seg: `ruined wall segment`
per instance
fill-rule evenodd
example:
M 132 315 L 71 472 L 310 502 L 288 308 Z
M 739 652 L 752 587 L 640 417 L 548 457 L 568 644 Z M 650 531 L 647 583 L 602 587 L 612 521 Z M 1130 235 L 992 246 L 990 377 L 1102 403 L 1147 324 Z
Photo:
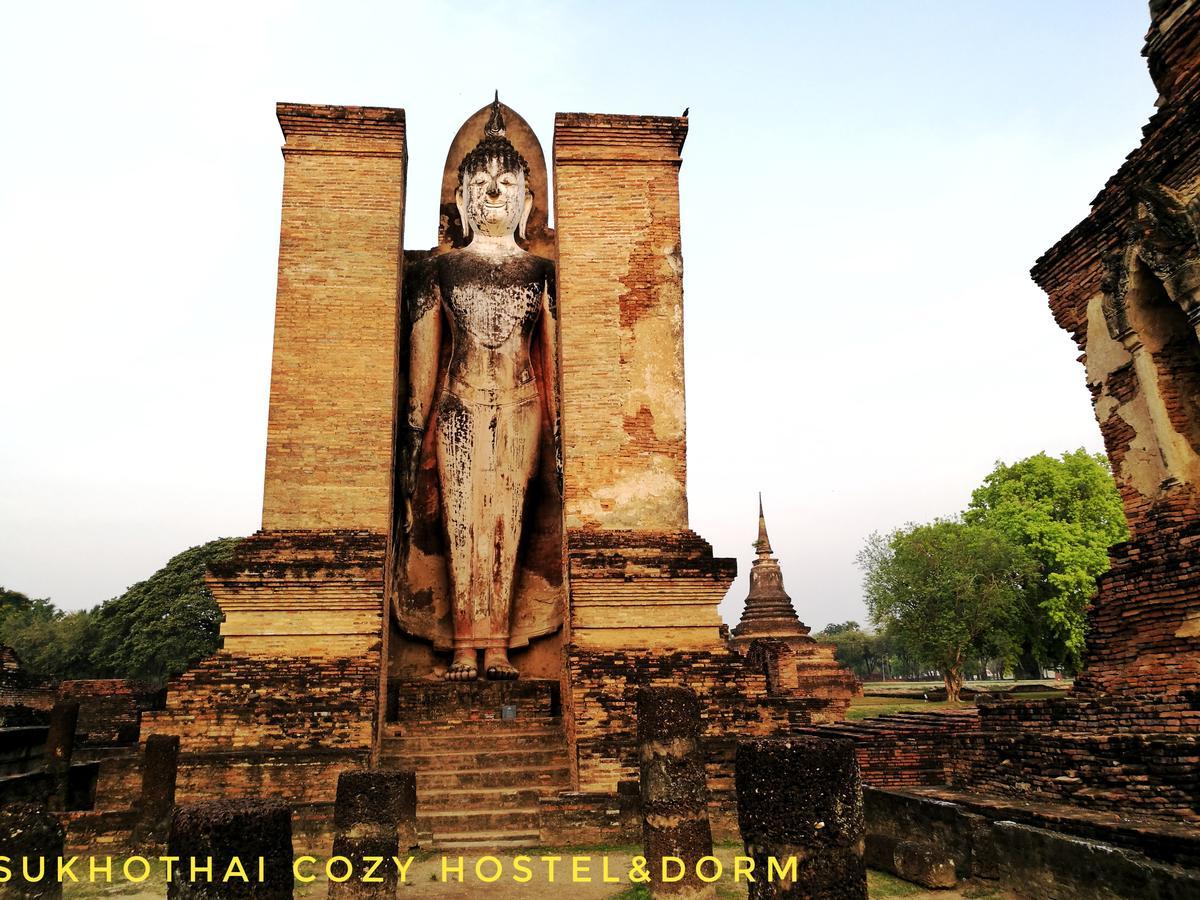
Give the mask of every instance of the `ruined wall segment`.
M 263 515 L 263 529 L 352 529 L 386 533 L 390 506 L 398 295 L 401 260 L 406 155 L 404 110 L 395 109 L 279 104 L 276 111 L 284 136 L 284 184 Z
M 1101 578 L 1089 622 L 1087 669 L 1077 689 L 1169 695 L 1200 686 L 1200 605 L 1186 572 L 1195 565 L 1195 529 L 1200 526 L 1200 216 L 1200 12 L 1193 0 L 1163 0 L 1151 4 L 1152 23 L 1144 52 L 1160 96 L 1159 107 L 1144 130 L 1144 139 L 1094 200 L 1090 214 L 1036 262 L 1032 278 L 1048 293 L 1055 320 L 1071 333 L 1082 352 L 1089 389 L 1131 529 L 1131 541 L 1112 550 L 1113 571 Z
M 680 243 L 678 176 L 687 118 L 560 113 L 556 116 L 554 141 L 555 223 L 558 244 L 564 450 L 564 502 L 567 528 L 683 530 L 687 527 L 683 352 L 682 259 Z
M 262 530 L 240 543 L 233 558 L 207 571 L 206 581 L 223 614 L 221 649 L 168 684 L 165 708 L 142 716 L 143 733 L 178 736 L 180 744 L 178 799 L 184 803 L 235 797 L 271 797 L 292 804 L 302 846 L 327 848 L 337 774 L 368 764 L 375 749 L 384 649 L 384 569 L 391 503 L 399 293 L 406 154 L 404 110 L 279 104 L 276 111 L 284 136 L 284 186 Z
M 1097 809 L 1196 822 L 1195 795 L 1200 779 L 1200 584 L 1200 409 L 1200 69 L 1200 5 L 1193 0 L 1154 0 L 1145 51 L 1160 98 L 1140 144 L 1094 200 L 1090 214 L 1035 263 L 1032 278 L 1047 292 L 1054 317 L 1075 338 L 1131 532 L 1130 540 L 1110 549 L 1111 570 L 1099 578 L 1089 614 L 1085 668 L 1065 699 L 981 701 L 979 731 L 961 737 L 953 784 L 982 796 L 998 794 L 1041 803 L 1064 803 L 1083 814 Z

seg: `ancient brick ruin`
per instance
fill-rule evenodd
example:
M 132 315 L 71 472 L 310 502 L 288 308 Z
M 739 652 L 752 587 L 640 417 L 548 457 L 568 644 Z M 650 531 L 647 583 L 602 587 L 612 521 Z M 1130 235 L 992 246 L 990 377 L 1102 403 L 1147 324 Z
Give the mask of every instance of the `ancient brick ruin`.
M 520 846 L 626 836 L 637 819 L 637 695 L 642 688 L 688 686 L 698 697 L 709 810 L 718 836 L 735 833 L 733 763 L 738 738 L 791 733 L 802 726 L 839 721 L 859 684 L 794 615 L 764 531 L 744 627 L 731 638 L 716 611 L 737 570 L 689 527 L 687 512 L 678 175 L 688 120 L 680 117 L 558 114 L 551 161 L 555 195 L 538 138 L 519 115 L 498 101 L 471 116 L 451 142 L 443 181 L 438 247 L 404 250 L 406 130 L 403 110 L 282 104 L 284 184 L 262 528 L 206 578 L 223 614 L 221 650 L 170 682 L 165 699 L 140 713 L 140 740 L 179 741 L 174 801 L 184 805 L 249 797 L 282 800 L 290 807 L 296 848 L 330 851 L 338 776 L 378 765 L 417 772 L 417 836 L 424 847 Z M 555 430 L 542 435 L 541 473 L 530 482 L 507 649 L 519 680 L 493 669 L 474 678 L 448 656 L 450 528 L 437 472 L 440 432 L 412 416 L 429 306 L 421 291 L 446 290 L 447 269 L 485 222 L 463 197 L 465 155 L 480 147 L 508 155 L 528 194 L 516 248 L 554 264 L 543 319 L 556 329 L 556 352 L 534 374 L 557 383 L 542 401 Z M 91 808 L 70 813 L 68 846 L 126 845 L 138 827 L 141 762 L 125 750 L 100 764 Z M 768 575 L 778 584 L 766 619 L 757 615 Z M 159 762 L 147 762 L 147 779 L 162 781 Z
M 1200 339 L 1200 40 L 1200 8 L 1190 0 L 1154 0 L 1145 51 L 1159 96 L 1158 109 L 1144 130 L 1144 140 L 1095 199 L 1089 215 L 1036 262 L 1032 278 L 1047 292 L 1055 319 L 1076 341 L 1131 532 L 1130 540 L 1111 549 L 1112 570 L 1100 578 L 1089 616 L 1085 669 L 1066 697 L 1055 699 L 979 699 L 978 728 L 959 735 L 948 749 L 949 786 L 867 793 L 869 828 L 902 839 L 917 830 L 954 856 L 960 873 L 1005 879 L 1030 896 L 1085 890 L 1098 882 L 1119 897 L 1158 891 L 1178 897 L 1200 889 L 1200 715 L 1200 405 Z
M 1200 347 L 1195 324 L 1200 321 L 1200 149 L 1196 100 L 1200 93 L 1200 15 L 1190 2 L 1155 2 L 1145 51 L 1160 98 L 1159 109 L 1144 130 L 1144 141 L 1094 200 L 1091 213 L 1035 264 L 1032 277 L 1048 293 L 1054 318 L 1076 340 L 1131 532 L 1130 541 L 1112 548 L 1112 569 L 1100 579 L 1089 617 L 1085 669 L 1066 699 L 980 704 L 981 729 L 969 742 L 970 770 L 984 788 L 1035 795 L 1094 808 L 1163 812 L 1200 822 L 1195 800 L 1200 783 L 1200 575 L 1194 574 L 1200 525 L 1200 406 L 1197 399 Z

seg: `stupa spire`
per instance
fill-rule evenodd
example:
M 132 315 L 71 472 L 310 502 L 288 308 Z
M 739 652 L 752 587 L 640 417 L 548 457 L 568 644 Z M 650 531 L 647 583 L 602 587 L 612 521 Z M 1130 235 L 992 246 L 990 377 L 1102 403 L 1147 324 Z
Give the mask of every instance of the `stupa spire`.
M 762 495 L 760 491 L 758 496 L 759 504 L 758 537 L 753 546 L 760 557 L 770 556 L 772 552 L 768 536 L 762 504 Z

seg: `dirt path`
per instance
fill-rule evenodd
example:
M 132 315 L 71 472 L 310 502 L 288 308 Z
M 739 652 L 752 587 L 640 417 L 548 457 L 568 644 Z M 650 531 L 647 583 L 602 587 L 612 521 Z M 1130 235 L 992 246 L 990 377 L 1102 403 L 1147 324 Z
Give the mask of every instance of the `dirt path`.
M 488 857 L 470 856 L 463 859 L 460 873 L 458 855 L 420 855 L 412 860 L 397 891 L 397 898 L 427 898 L 507 900 L 568 896 L 575 900 L 605 900 L 649 897 L 644 888 L 638 890 L 628 879 L 634 853 L 632 849 L 591 848 L 530 850 L 522 861 L 527 871 L 518 868 L 518 856 L 501 852 Z M 957 900 L 1001 899 L 1006 895 L 981 888 L 931 892 L 883 874 L 871 872 L 870 897 Z M 125 883 L 64 885 L 64 900 L 99 900 L 118 897 L 122 900 L 162 900 L 166 894 L 165 885 L 161 881 L 136 885 Z M 714 855 L 721 861 L 724 875 L 716 884 L 719 900 L 738 900 L 747 896 L 745 879 L 733 880 L 734 858 L 741 848 L 717 847 Z M 327 897 L 328 885 L 322 873 L 314 882 L 296 885 L 295 897 L 299 900 L 314 900 Z M 308 868 L 314 873 L 321 873 L 320 864 Z M 513 876 L 529 879 L 525 883 L 515 881 Z M 605 872 L 617 882 L 603 880 Z

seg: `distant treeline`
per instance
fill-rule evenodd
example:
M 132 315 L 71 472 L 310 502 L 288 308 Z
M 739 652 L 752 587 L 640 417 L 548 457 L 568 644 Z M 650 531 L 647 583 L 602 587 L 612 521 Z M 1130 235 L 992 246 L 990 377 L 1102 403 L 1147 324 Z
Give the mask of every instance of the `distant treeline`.
M 15 649 L 26 672 L 41 679 L 128 678 L 161 684 L 218 648 L 221 612 L 202 579 L 208 565 L 230 559 L 239 538 L 221 538 L 180 553 L 147 580 L 135 584 L 123 594 L 86 611 L 63 612 L 48 599 L 33 599 L 17 591 L 0 587 L 0 643 Z

